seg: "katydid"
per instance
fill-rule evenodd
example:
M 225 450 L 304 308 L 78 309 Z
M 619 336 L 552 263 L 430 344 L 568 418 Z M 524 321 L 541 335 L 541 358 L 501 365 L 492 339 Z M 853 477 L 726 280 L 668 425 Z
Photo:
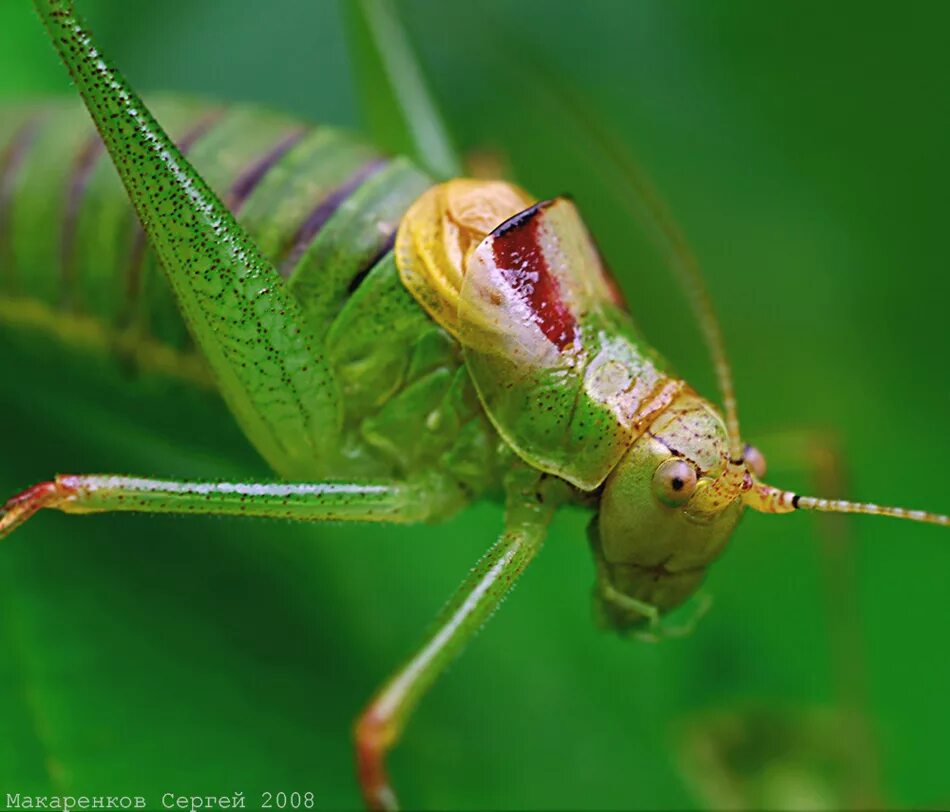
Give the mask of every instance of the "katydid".
M 418 649 L 377 693 L 355 725 L 359 782 L 370 807 L 395 807 L 384 764 L 420 698 L 501 601 L 543 544 L 547 525 L 558 507 L 575 503 L 591 509 L 590 542 L 596 569 L 598 609 L 601 622 L 621 633 L 650 640 L 682 631 L 663 616 L 696 596 L 708 566 L 722 553 L 745 508 L 774 514 L 804 510 L 885 515 L 944 525 L 950 520 L 939 514 L 800 495 L 765 483 L 764 457 L 742 441 L 731 374 L 708 296 L 689 255 L 680 251 L 677 267 L 709 345 L 722 395 L 721 409 L 678 378 L 639 333 L 574 203 L 564 196 L 540 200 L 510 182 L 449 177 L 456 162 L 429 105 L 402 103 L 418 119 L 413 135 L 423 168 L 408 158 L 386 158 L 347 135 L 250 109 L 162 103 L 164 128 L 105 57 L 66 0 L 35 0 L 41 19 L 82 95 L 99 135 L 83 130 L 75 111 L 64 107 L 24 112 L 6 132 L 0 175 L 0 235 L 5 247 L 26 240 L 36 249 L 3 254 L 0 319 L 28 327 L 46 326 L 101 350 L 127 355 L 135 364 L 216 386 L 242 430 L 280 479 L 268 483 L 168 481 L 108 474 L 58 476 L 9 499 L 0 515 L 0 538 L 45 507 L 71 513 L 118 511 L 213 514 L 318 521 L 434 522 L 447 518 L 477 498 L 504 499 L 504 531 L 448 602 Z M 30 152 L 53 147 L 70 192 L 59 212 L 36 197 L 3 195 L 29 166 Z M 168 283 L 164 285 L 111 175 L 104 171 L 104 144 Z M 386 53 L 402 98 L 422 98 L 415 76 L 398 76 L 399 47 Z M 39 211 L 53 211 L 63 224 L 56 244 L 30 232 L 45 227 Z M 372 3 L 371 25 L 391 23 Z M 210 166 L 202 175 L 195 168 L 203 151 Z

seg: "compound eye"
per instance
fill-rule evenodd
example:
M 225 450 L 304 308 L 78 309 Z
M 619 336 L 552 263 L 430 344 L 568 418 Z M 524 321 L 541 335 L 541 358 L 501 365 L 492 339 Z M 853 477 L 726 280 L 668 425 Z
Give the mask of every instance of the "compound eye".
M 694 492 L 697 482 L 696 472 L 692 465 L 681 459 L 668 459 L 658 466 L 653 476 L 653 487 L 654 493 L 661 503 L 671 507 L 678 507 L 686 504 Z
M 744 459 L 748 468 L 757 479 L 762 479 L 766 476 L 767 468 L 766 461 L 764 456 L 759 449 L 751 445 L 746 445 L 744 453 Z

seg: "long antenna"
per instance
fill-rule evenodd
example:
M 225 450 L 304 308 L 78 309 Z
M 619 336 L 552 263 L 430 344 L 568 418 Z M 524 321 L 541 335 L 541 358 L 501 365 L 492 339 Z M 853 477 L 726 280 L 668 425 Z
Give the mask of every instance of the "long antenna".
M 831 513 L 843 513 L 887 516 L 950 527 L 950 516 L 923 511 L 836 499 L 827 499 L 800 495 L 790 491 L 785 491 L 763 483 L 756 483 L 744 496 L 745 503 L 753 509 L 768 513 L 788 513 L 797 510 L 810 510 Z
M 577 116 L 593 140 L 598 143 L 612 162 L 621 169 L 624 181 L 619 188 L 639 221 L 650 231 L 655 242 L 664 253 L 676 280 L 684 294 L 697 321 L 712 362 L 721 396 L 729 442 L 730 459 L 734 462 L 742 461 L 744 445 L 741 439 L 737 402 L 732 374 L 719 321 L 713 303 L 697 260 L 673 216 L 653 188 L 646 176 L 624 146 L 610 131 L 601 128 L 593 114 L 584 114 L 579 100 L 565 97 L 565 104 L 578 105 Z

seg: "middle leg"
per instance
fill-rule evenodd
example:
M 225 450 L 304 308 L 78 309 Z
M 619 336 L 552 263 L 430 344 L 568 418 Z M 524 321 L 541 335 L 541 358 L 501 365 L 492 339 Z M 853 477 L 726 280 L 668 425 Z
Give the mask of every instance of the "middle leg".
M 549 521 L 558 504 L 562 482 L 522 469 L 522 475 L 509 481 L 504 533 L 477 564 L 440 613 L 420 647 L 384 684 L 361 715 L 355 728 L 357 770 L 365 801 L 371 809 L 397 809 L 397 799 L 389 784 L 385 767 L 385 757 L 398 741 L 414 708 L 446 667 L 487 620 L 514 585 L 517 578 L 541 548 Z

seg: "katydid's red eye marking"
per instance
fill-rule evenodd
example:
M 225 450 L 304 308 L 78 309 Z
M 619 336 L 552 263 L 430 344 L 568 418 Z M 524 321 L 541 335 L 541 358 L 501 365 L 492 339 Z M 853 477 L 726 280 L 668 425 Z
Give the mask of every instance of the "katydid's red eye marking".
M 493 246 L 494 258 L 506 281 L 531 310 L 539 330 L 561 351 L 575 342 L 576 321 L 562 298 L 557 279 L 550 271 L 539 237 L 540 218 L 536 216 L 546 203 L 541 203 L 518 215 L 496 231 Z
M 751 445 L 746 445 L 744 453 L 744 460 L 749 470 L 757 479 L 761 479 L 765 477 L 767 470 L 766 459 L 759 449 Z
M 696 472 L 692 465 L 681 459 L 674 458 L 665 461 L 657 467 L 653 477 L 653 491 L 658 500 L 669 507 L 679 507 L 688 502 L 696 487 L 697 481 Z

